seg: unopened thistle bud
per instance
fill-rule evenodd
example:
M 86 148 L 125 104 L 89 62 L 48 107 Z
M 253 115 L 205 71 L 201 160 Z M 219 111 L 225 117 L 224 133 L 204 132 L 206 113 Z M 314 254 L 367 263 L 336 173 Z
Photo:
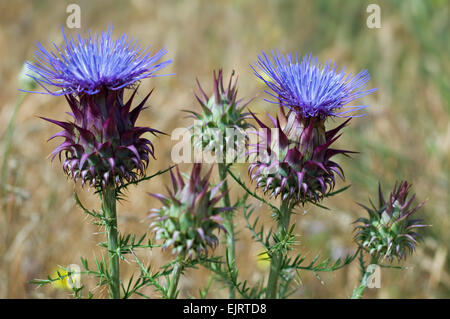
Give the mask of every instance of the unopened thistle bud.
M 216 206 L 225 194 L 220 192 L 220 184 L 212 188 L 209 181 L 212 169 L 205 176 L 201 177 L 201 164 L 198 163 L 193 165 L 192 171 L 188 180 L 184 181 L 177 166 L 175 174 L 170 171 L 173 186 L 168 195 L 156 194 L 150 194 L 161 201 L 163 205 L 160 209 L 152 209 L 153 213 L 148 217 L 157 219 L 152 224 L 156 232 L 156 240 L 163 240 L 163 248 L 167 248 L 171 247 L 173 254 L 181 254 L 193 258 L 200 255 L 208 253 L 208 247 L 214 248 L 218 243 L 218 239 L 214 231 L 220 229 L 225 230 L 221 224 L 222 219 L 219 215 L 223 212 L 232 210 L 232 207 L 224 207 Z
M 423 206 L 423 202 L 414 207 L 413 202 L 416 195 L 412 195 L 408 200 L 408 193 L 410 189 L 410 184 L 403 180 L 398 186 L 396 184 L 386 203 L 382 193 L 381 187 L 379 187 L 379 204 L 377 208 L 372 202 L 372 209 L 360 204 L 369 214 L 369 218 L 359 218 L 354 223 L 359 223 L 355 228 L 356 233 L 355 240 L 358 244 L 361 247 L 377 260 L 387 259 L 391 263 L 395 256 L 398 260 L 406 258 L 407 254 L 412 254 L 421 237 L 417 231 L 419 228 L 431 226 L 426 224 L 420 219 L 413 219 L 412 215 Z
M 195 148 L 201 150 L 214 150 L 222 152 L 230 148 L 236 150 L 245 146 L 245 129 L 252 126 L 246 121 L 250 114 L 243 111 L 250 101 L 245 102 L 237 99 L 237 79 L 233 82 L 234 71 L 233 71 L 225 88 L 223 81 L 223 71 L 220 69 L 217 74 L 214 70 L 213 89 L 213 94 L 208 96 L 197 81 L 200 93 L 196 97 L 202 109 L 202 113 L 190 112 L 195 120 L 194 125 L 190 127 Z
M 34 77 L 38 77 L 38 76 L 35 72 L 31 72 L 28 68 L 26 63 L 25 63 L 22 68 L 20 74 L 19 72 L 18 80 L 20 89 L 27 91 L 33 90 L 37 87 L 38 83 L 37 84 L 36 80 L 29 76 L 30 72 Z

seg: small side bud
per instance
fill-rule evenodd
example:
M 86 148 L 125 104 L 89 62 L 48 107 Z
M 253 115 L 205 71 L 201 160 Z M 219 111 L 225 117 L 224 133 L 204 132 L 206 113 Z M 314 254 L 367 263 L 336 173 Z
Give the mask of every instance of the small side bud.
M 413 214 L 417 212 L 423 205 L 423 202 L 415 206 L 411 205 L 416 195 L 412 195 L 408 200 L 408 193 L 410 189 L 410 184 L 405 181 L 401 181 L 399 186 L 395 185 L 393 190 L 387 202 L 384 200 L 381 189 L 379 189 L 379 204 L 378 208 L 374 205 L 370 208 L 360 204 L 369 214 L 369 218 L 359 218 L 354 223 L 359 223 L 355 228 L 356 233 L 355 240 L 359 246 L 369 253 L 372 257 L 378 260 L 386 259 L 391 263 L 395 257 L 399 260 L 405 259 L 407 255 L 413 253 L 417 244 L 422 237 L 417 231 L 421 228 L 431 226 L 424 223 L 422 219 L 412 218 Z
M 38 84 L 37 83 L 33 77 L 37 77 L 40 76 L 33 71 L 28 68 L 26 63 L 24 63 L 18 77 L 19 87 L 21 89 L 25 91 L 30 91 L 36 89 L 36 88 Z

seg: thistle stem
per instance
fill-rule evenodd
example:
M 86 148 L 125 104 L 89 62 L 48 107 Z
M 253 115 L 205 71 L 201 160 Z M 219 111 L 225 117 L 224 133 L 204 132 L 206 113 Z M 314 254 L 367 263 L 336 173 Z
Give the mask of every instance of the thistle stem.
M 183 267 L 182 262 L 184 259 L 184 255 L 180 255 L 175 264 L 171 274 L 168 286 L 167 298 L 170 299 L 176 299 L 177 295 L 177 289 L 181 273 L 182 273 Z
M 4 245 L 0 245 L 0 252 L 4 246 L 6 250 L 11 241 L 9 227 L 6 227 L 9 219 L 8 214 L 8 202 L 6 198 L 8 191 L 8 166 L 9 158 L 13 136 L 15 120 L 19 110 L 27 93 L 21 92 L 18 96 L 12 113 L 6 130 L 4 142 L 3 159 L 1 166 L 0 179 L 0 201 L 2 205 L 2 209 L 4 216 L 2 216 L 5 222 L 6 223 L 0 223 L 0 233 L 4 234 L 4 238 L 1 239 Z M 6 275 L 3 284 L 5 291 L 9 291 L 9 279 Z M 4 269 L 5 273 L 9 272 L 10 263 L 4 262 L 6 270 Z M 3 257 L 4 256 L 0 257 L 0 262 L 3 262 Z
M 271 299 L 277 298 L 278 285 L 278 281 L 282 265 L 283 257 L 283 253 L 278 251 L 279 252 L 273 252 L 271 257 L 270 268 L 268 283 L 267 287 L 266 298 Z M 290 216 L 291 215 L 290 206 L 287 201 L 282 201 L 279 211 L 279 216 L 277 234 L 278 238 L 281 238 L 287 232 L 289 228 Z
M 359 286 L 354 288 L 353 293 L 351 297 L 351 299 L 361 299 L 367 287 L 367 280 L 370 274 L 366 271 L 363 271 L 363 272 Z
M 367 266 L 366 268 L 362 260 L 363 256 L 363 254 L 362 249 L 360 253 L 361 273 L 361 278 L 359 286 L 354 288 L 353 293 L 351 297 L 351 299 L 361 299 L 367 287 L 368 281 L 369 280 L 372 273 L 367 271 Z M 378 260 L 376 258 L 372 257 L 371 262 L 371 264 L 378 264 Z
M 111 299 L 120 299 L 120 279 L 119 266 L 118 243 L 117 217 L 116 210 L 116 191 L 114 186 L 108 185 L 102 192 L 103 208 L 106 220 L 107 241 L 109 260 L 109 270 L 110 274 L 109 293 Z
M 232 271 L 232 275 L 235 276 L 236 275 L 235 246 L 235 235 L 233 219 L 233 215 L 229 212 L 225 212 L 221 214 L 224 219 L 224 226 L 227 231 L 226 236 L 227 249 L 226 249 L 228 268 Z M 228 192 L 227 175 L 227 170 L 226 163 L 218 163 L 219 177 L 223 183 L 221 187 L 221 192 L 225 194 L 223 198 L 223 207 L 230 207 L 231 205 L 229 196 Z M 234 288 L 231 284 L 229 287 L 229 298 L 234 300 L 235 296 L 235 292 Z
M 21 92 L 18 96 L 12 113 L 10 118 L 8 124 L 5 135 L 3 155 L 3 159 L 1 169 L 0 182 L 2 199 L 4 200 L 3 205 L 3 210 L 6 215 L 6 202 L 5 198 L 7 186 L 8 174 L 8 162 L 11 148 L 14 129 L 15 119 L 27 93 Z

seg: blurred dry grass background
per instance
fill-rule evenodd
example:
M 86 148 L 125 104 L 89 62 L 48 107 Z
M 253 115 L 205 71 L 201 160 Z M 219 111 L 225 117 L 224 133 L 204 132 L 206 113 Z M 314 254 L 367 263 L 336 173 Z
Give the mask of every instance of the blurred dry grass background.
M 223 67 L 227 75 L 233 68 L 239 73 L 240 97 L 259 96 L 249 107 L 254 111 L 275 113 L 276 109 L 262 101 L 263 89 L 249 67 L 260 51 L 278 48 L 283 52 L 313 53 L 321 59 L 332 58 L 353 72 L 367 67 L 372 76 L 369 87 L 379 87 L 377 92 L 363 99 L 364 104 L 368 103 L 367 116 L 353 120 L 340 141 L 340 146 L 362 152 L 351 159 L 339 158 L 352 189 L 340 196 L 325 201 L 331 212 L 308 206 L 296 216 L 299 244 L 297 249 L 311 257 L 320 251 L 324 258 L 330 255 L 336 258 L 355 249 L 351 222 L 364 213 L 355 203 L 375 197 L 378 180 L 387 193 L 397 179 L 407 179 L 412 182 L 419 200 L 428 200 L 420 214 L 433 226 L 415 255 L 406 261 L 407 271 L 382 270 L 382 288 L 368 290 L 367 296 L 391 298 L 450 297 L 449 215 L 450 125 L 449 2 L 445 0 L 415 1 L 297 1 L 293 0 L 203 1 L 12 1 L 0 0 L 0 163 L 3 159 L 5 131 L 18 95 L 17 77 L 24 61 L 32 58 L 36 40 L 48 47 L 62 41 L 60 25 L 64 25 L 67 17 L 66 6 L 72 2 L 81 6 L 81 33 L 86 34 L 87 30 L 102 31 L 112 22 L 115 36 L 125 32 L 156 50 L 164 46 L 173 62 L 165 71 L 177 75 L 142 81 L 140 97 L 153 87 L 157 88 L 140 123 L 170 133 L 174 128 L 190 125 L 180 109 L 199 109 L 192 95 L 196 75 L 205 87 L 211 89 L 212 69 Z M 51 164 L 47 157 L 57 142 L 45 142 L 58 128 L 41 120 L 37 116 L 64 119 L 67 108 L 63 98 L 35 94 L 27 96 L 16 118 L 7 178 L 0 181 L 2 190 L 0 222 L 0 298 L 16 298 L 69 297 L 69 292 L 51 287 L 39 288 L 27 284 L 28 280 L 45 277 L 59 265 L 78 263 L 81 255 L 91 261 L 104 252 L 95 244 L 104 238 L 75 205 L 72 194 L 76 189 L 87 207 L 97 208 L 97 201 L 91 192 L 67 181 L 57 160 Z M 119 226 L 121 230 L 141 234 L 147 231 L 148 222 L 143 220 L 150 208 L 158 204 L 145 192 L 163 192 L 168 175 L 129 189 L 128 200 L 119 206 Z M 359 277 L 357 262 L 350 267 L 330 274 L 321 274 L 321 281 L 310 273 L 304 273 L 295 298 L 347 298 Z M 238 230 L 237 255 L 241 278 L 254 282 L 262 277 L 263 271 L 256 266 L 256 257 L 262 247 L 252 242 L 238 211 Z M 181 297 L 199 296 L 198 289 L 207 285 L 209 273 L 202 269 L 188 271 L 181 282 Z M 154 138 L 158 158 L 149 167 L 148 174 L 167 167 L 170 157 L 171 137 Z M 366 7 L 371 2 L 381 5 L 382 29 L 368 29 Z M 171 257 L 156 251 L 142 253 L 143 259 L 156 267 Z M 136 268 L 132 261 L 122 264 L 122 277 L 127 280 Z M 226 292 L 215 282 L 207 297 L 226 297 Z M 257 212 L 270 222 L 268 211 L 260 207 Z M 91 290 L 95 283 L 88 278 L 82 281 Z M 93 290 L 95 297 L 105 296 L 105 291 Z M 242 176 L 246 176 L 246 165 L 239 163 Z M 236 185 L 232 183 L 232 196 L 236 197 Z

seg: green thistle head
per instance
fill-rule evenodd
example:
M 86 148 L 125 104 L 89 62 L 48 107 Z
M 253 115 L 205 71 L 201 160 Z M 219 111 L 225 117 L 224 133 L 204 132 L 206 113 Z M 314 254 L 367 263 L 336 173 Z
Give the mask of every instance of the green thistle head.
M 196 97 L 202 109 L 202 113 L 188 111 L 195 120 L 194 125 L 189 128 L 191 130 L 194 147 L 201 150 L 212 150 L 224 152 L 224 145 L 228 149 L 232 148 L 237 149 L 244 146 L 244 143 L 239 143 L 239 136 L 246 138 L 244 130 L 252 126 L 246 121 L 250 114 L 243 111 L 251 100 L 244 103 L 240 100 L 237 100 L 237 78 L 233 82 L 234 70 L 225 88 L 223 81 L 223 72 L 220 68 L 217 75 L 214 70 L 213 77 L 213 94 L 208 96 L 197 81 L 200 93 Z M 232 136 L 226 131 L 230 129 L 237 135 Z
M 416 232 L 417 228 L 428 227 L 421 219 L 412 219 L 411 216 L 424 205 L 424 201 L 413 208 L 412 203 L 416 195 L 413 195 L 407 200 L 410 184 L 405 181 L 401 181 L 399 186 L 395 185 L 387 203 L 384 198 L 380 186 L 379 189 L 379 205 L 378 209 L 371 201 L 372 209 L 360 204 L 368 213 L 370 218 L 359 218 L 354 223 L 361 223 L 354 228 L 357 232 L 355 239 L 356 242 L 373 257 L 377 260 L 386 259 L 392 262 L 395 256 L 399 260 L 406 258 L 408 253 L 412 254 L 419 239 L 421 239 L 421 235 Z
M 152 224 L 155 228 L 157 240 L 163 240 L 163 248 L 167 248 L 172 247 L 172 253 L 192 257 L 203 254 L 208 254 L 208 247 L 214 248 L 218 243 L 218 239 L 214 232 L 218 229 L 226 229 L 221 225 L 222 219 L 219 214 L 225 211 L 232 210 L 232 207 L 217 207 L 216 205 L 225 194 L 218 194 L 221 184 L 211 188 L 209 181 L 212 169 L 203 177 L 201 177 L 201 164 L 198 163 L 194 165 L 189 179 L 185 182 L 182 177 L 177 166 L 175 175 L 170 171 L 173 186 L 173 190 L 168 190 L 169 195 L 167 196 L 160 194 L 149 194 L 163 202 L 163 207 L 159 209 L 152 209 L 153 213 L 149 217 L 157 219 Z

